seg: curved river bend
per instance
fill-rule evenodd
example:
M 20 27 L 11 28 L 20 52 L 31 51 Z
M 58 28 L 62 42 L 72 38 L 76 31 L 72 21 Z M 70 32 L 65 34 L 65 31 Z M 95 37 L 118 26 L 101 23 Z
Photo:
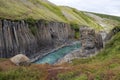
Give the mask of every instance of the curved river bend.
M 81 45 L 80 46 L 80 42 L 74 42 L 73 44 L 66 46 L 63 47 L 50 53 L 39 59 L 34 63 L 40 64 L 49 63 L 50 64 L 54 64 L 56 62 L 61 58 L 65 56 L 65 55 L 70 53 L 75 50 L 80 49 Z

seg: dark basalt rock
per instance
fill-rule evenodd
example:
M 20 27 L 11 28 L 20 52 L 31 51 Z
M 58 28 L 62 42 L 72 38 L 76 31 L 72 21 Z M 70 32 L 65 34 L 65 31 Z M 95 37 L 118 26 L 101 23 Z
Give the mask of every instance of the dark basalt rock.
M 35 37 L 33 35 L 29 29 L 28 24 L 23 21 L 15 22 L 7 20 L 3 20 L 1 21 L 0 21 L 2 24 L 0 28 L 1 28 L 0 33 L 0 44 L 1 42 L 0 46 L 1 48 L 0 53 L 1 51 L 0 56 L 1 57 L 10 57 L 16 55 L 16 53 L 24 53 L 25 55 L 29 55 L 30 53 L 34 53 L 37 47 L 37 43 L 36 43 L 37 41 Z
M 103 41 L 102 36 L 98 33 L 96 33 L 95 38 L 95 42 L 97 50 L 99 50 L 103 48 Z
M 3 58 L 8 58 L 21 53 L 24 54 L 29 57 L 34 55 L 38 52 L 42 50 L 44 48 L 50 48 L 55 47 L 62 44 L 68 40 L 69 38 L 73 38 L 74 36 L 74 30 L 71 29 L 69 24 L 62 23 L 56 22 L 46 22 L 42 20 L 38 21 L 36 21 L 36 23 L 32 25 L 33 28 L 36 28 L 34 32 L 36 33 L 34 34 L 32 33 L 31 25 L 25 21 L 24 20 L 18 21 L 4 20 L 0 20 L 0 57 Z

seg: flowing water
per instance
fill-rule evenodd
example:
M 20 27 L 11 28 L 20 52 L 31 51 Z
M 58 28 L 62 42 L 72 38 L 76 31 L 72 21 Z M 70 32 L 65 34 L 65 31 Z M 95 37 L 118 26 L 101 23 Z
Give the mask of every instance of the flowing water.
M 81 45 L 80 46 L 80 42 L 74 42 L 72 45 L 66 46 L 63 47 L 50 53 L 47 55 L 37 60 L 35 63 L 39 64 L 50 63 L 48 64 L 53 64 L 59 60 L 59 59 L 63 57 L 67 54 L 77 49 L 80 49 Z

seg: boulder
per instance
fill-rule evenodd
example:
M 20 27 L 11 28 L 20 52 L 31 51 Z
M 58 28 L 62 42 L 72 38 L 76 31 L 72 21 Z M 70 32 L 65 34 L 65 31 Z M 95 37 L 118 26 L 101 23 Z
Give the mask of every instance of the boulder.
M 21 66 L 26 66 L 30 65 L 30 59 L 26 56 L 22 54 L 19 54 L 15 56 L 11 58 L 10 57 L 10 61 L 16 65 Z

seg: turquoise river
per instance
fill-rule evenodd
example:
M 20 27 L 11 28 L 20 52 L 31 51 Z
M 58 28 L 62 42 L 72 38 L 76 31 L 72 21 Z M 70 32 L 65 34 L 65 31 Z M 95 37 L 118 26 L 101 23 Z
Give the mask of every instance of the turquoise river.
M 36 61 L 35 63 L 39 64 L 50 63 L 48 64 L 53 64 L 59 60 L 61 58 L 65 56 L 65 55 L 70 53 L 74 51 L 75 50 L 80 49 L 81 45 L 80 46 L 80 42 L 74 42 L 73 44 L 65 46 L 59 49 L 49 53 L 49 54 L 46 55 Z

